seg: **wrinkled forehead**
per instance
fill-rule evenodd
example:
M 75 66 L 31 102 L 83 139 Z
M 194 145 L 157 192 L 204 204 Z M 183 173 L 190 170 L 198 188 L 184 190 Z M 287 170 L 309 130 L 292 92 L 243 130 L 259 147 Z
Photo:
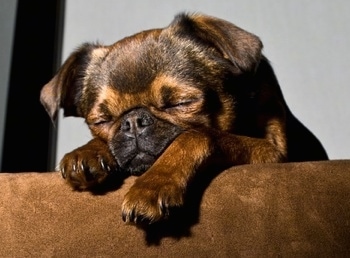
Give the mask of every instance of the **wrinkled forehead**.
M 159 74 L 174 78 L 178 81 L 193 81 L 200 82 L 201 80 L 208 79 L 209 74 L 216 70 L 215 65 L 217 66 L 216 52 L 209 48 L 198 44 L 194 41 L 188 38 L 179 38 L 166 31 L 157 30 L 155 31 L 144 32 L 122 40 L 103 50 L 97 48 L 92 54 L 93 58 L 87 70 L 89 81 L 85 82 L 91 85 L 107 85 L 111 87 L 115 87 L 118 91 L 128 93 L 139 92 L 147 88 Z

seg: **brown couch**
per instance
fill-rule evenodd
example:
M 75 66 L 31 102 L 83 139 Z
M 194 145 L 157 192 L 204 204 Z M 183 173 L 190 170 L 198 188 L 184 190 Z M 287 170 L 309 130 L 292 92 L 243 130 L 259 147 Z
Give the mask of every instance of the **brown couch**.
M 225 171 L 211 181 L 207 178 L 203 185 L 194 183 L 184 210 L 174 211 L 175 216 L 167 222 L 141 227 L 126 224 L 122 221 L 120 211 L 123 196 L 135 178 L 127 178 L 120 189 L 103 194 L 92 194 L 88 192 L 73 192 L 63 181 L 58 173 L 0 173 L 0 257 L 204 257 L 305 257 L 350 257 L 350 160 L 332 161 L 237 166 Z

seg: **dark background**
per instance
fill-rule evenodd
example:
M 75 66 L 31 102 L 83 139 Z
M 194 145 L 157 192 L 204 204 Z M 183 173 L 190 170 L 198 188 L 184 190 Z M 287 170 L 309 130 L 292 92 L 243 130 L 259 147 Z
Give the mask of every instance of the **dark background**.
M 54 161 L 56 145 L 56 133 L 55 126 L 41 105 L 39 100 L 41 87 L 50 80 L 55 73 L 60 63 L 63 27 L 64 1 L 60 0 L 38 1 L 18 0 L 15 25 L 14 42 L 12 53 L 9 87 L 6 112 L 2 164 L 1 171 L 8 172 L 34 171 L 41 172 L 53 170 L 55 165 Z

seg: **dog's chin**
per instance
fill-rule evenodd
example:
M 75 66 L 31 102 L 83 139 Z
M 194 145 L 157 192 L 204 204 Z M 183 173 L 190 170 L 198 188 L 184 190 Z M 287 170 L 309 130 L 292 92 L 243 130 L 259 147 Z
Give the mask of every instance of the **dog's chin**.
M 149 169 L 155 161 L 156 159 L 155 157 L 146 153 L 138 153 L 133 159 L 129 161 L 127 166 L 125 169 L 125 171 L 132 175 L 136 176 L 140 176 L 141 175 Z

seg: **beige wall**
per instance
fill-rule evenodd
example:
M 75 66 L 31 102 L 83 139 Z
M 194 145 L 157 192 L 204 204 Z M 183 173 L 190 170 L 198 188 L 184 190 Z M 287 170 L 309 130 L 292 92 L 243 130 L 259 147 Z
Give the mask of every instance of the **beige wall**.
M 166 26 L 172 19 L 175 14 L 181 11 L 198 11 L 226 19 L 260 36 L 265 46 L 264 53 L 271 61 L 274 67 L 286 99 L 292 111 L 323 143 L 331 159 L 350 158 L 350 103 L 349 98 L 350 94 L 349 79 L 350 54 L 348 50 L 350 45 L 350 1 L 338 0 L 329 1 L 325 0 L 316 1 L 302 0 L 285 1 L 265 0 L 230 1 L 226 0 L 207 1 L 199 0 L 188 0 L 184 1 L 176 0 L 167 1 L 159 0 L 141 0 L 137 1 L 121 0 L 67 0 L 63 52 L 63 59 L 79 44 L 86 41 L 99 41 L 109 44 L 123 37 L 145 29 Z M 90 137 L 89 133 L 81 119 L 71 118 L 60 119 L 59 127 L 57 159 L 61 158 L 65 152 L 85 143 Z

